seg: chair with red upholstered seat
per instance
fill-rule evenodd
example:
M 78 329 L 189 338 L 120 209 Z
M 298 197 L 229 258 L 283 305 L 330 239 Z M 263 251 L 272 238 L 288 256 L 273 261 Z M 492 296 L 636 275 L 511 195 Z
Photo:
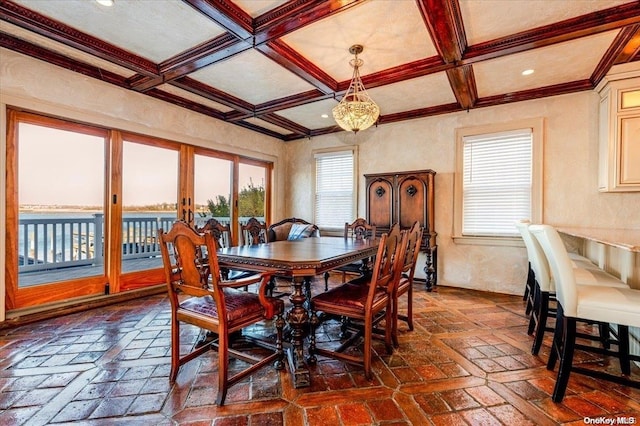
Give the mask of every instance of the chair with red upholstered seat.
M 380 240 L 371 278 L 367 277 L 367 283 L 363 282 L 363 276 L 352 282 L 348 282 L 316 296 L 311 299 L 312 311 L 312 335 L 310 339 L 310 353 L 314 356 L 318 354 L 335 358 L 347 362 L 363 366 L 366 378 L 371 379 L 372 345 L 372 339 L 375 325 L 379 320 L 384 319 L 386 324 L 385 331 L 385 345 L 388 353 L 392 353 L 393 349 L 392 340 L 392 331 L 393 311 L 392 300 L 397 282 L 398 272 L 404 260 L 402 255 L 405 251 L 406 233 L 399 231 L 399 227 L 396 223 L 389 234 L 383 234 Z M 359 330 L 334 350 L 317 347 L 315 337 L 317 322 L 316 317 L 318 310 L 330 316 L 342 317 L 361 322 L 362 326 Z M 360 337 L 364 337 L 364 346 L 361 357 L 347 353 L 346 349 L 358 341 Z
M 223 405 L 229 387 L 265 365 L 274 362 L 277 369 L 283 368 L 282 330 L 284 325 L 282 314 L 284 308 L 282 300 L 266 297 L 266 288 L 270 278 L 269 274 L 256 275 L 250 278 L 228 281 L 221 281 L 215 242 L 210 232 L 200 234 L 183 222 L 176 222 L 169 232 L 158 231 L 171 308 L 171 359 L 170 382 L 175 382 L 180 366 L 213 348 L 218 350 L 218 370 L 219 380 L 216 404 Z M 276 344 L 261 344 L 256 340 L 257 345 L 269 349 L 269 354 L 263 357 L 251 352 L 256 346 L 243 347 L 243 352 L 230 347 L 229 336 L 259 322 L 274 319 L 276 327 Z M 180 332 L 180 323 L 187 323 L 214 332 L 218 338 L 209 344 L 196 348 L 185 355 L 181 355 Z M 249 366 L 229 377 L 229 355 L 251 364 Z M 258 283 L 258 293 L 242 291 L 236 288 Z

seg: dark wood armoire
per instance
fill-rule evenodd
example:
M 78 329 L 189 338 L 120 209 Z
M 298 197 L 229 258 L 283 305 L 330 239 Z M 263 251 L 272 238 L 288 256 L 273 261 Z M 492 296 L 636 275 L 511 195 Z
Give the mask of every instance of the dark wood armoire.
M 417 171 L 388 173 L 365 174 L 366 184 L 366 205 L 367 219 L 369 223 L 376 226 L 377 234 L 388 232 L 393 224 L 399 222 L 401 229 L 409 229 L 417 219 L 424 228 L 421 250 L 426 254 L 426 265 L 424 269 L 426 277 L 426 289 L 430 292 L 437 283 L 437 249 L 434 216 L 434 177 L 436 172 L 432 170 L 421 170 Z

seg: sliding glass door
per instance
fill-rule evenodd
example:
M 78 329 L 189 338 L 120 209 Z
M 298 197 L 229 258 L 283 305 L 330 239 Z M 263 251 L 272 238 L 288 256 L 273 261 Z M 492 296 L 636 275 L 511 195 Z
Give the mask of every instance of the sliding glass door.
M 8 163 L 16 167 L 8 167 L 7 231 L 7 305 L 11 308 L 54 302 L 58 300 L 104 293 L 107 282 L 105 267 L 105 243 L 103 238 L 105 227 L 105 156 L 109 146 L 109 131 L 81 125 L 70 126 L 63 121 L 9 111 Z
M 165 279 L 157 236 L 158 228 L 168 230 L 175 220 L 185 220 L 195 227 L 211 216 L 231 225 L 230 244 L 238 244 L 237 224 L 250 215 L 267 221 L 271 164 L 209 149 L 113 129 L 106 129 L 14 110 L 8 110 L 7 162 L 6 267 L 5 272 L 7 311 L 90 296 L 115 293 L 163 284 Z
M 157 141 L 125 134 L 122 145 L 122 158 L 121 211 L 120 230 L 118 235 L 121 239 L 119 252 L 122 278 L 120 288 L 124 290 L 146 285 L 151 279 L 149 273 L 128 275 L 132 273 L 157 269 L 154 275 L 159 283 L 162 278 L 162 261 L 157 240 L 158 229 L 168 230 L 179 217 L 178 197 L 179 199 L 179 185 L 180 149 L 179 145 L 161 143 Z

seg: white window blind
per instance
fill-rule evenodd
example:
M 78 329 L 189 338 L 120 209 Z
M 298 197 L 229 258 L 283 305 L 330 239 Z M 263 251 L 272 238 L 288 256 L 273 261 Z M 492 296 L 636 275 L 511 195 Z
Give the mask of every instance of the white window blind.
M 469 136 L 463 137 L 463 191 L 462 234 L 466 236 L 517 236 L 518 232 L 514 225 L 515 220 L 531 217 L 532 195 L 532 129 L 523 129 L 509 132 Z
M 353 221 L 354 199 L 354 151 L 340 151 L 342 152 L 319 153 L 315 155 L 316 169 L 315 212 L 315 224 L 322 228 L 334 228 L 343 229 L 345 222 Z

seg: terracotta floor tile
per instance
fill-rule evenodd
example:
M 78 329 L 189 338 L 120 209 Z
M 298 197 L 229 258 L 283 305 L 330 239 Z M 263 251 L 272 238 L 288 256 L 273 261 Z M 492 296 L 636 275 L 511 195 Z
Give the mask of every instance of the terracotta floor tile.
M 474 398 L 478 402 L 483 406 L 487 407 L 504 403 L 505 401 L 503 398 L 487 386 L 480 386 L 476 387 L 465 388 L 466 392 Z
M 402 413 L 394 401 L 387 399 L 383 400 L 373 401 L 367 403 L 369 409 L 372 413 L 375 420 L 379 422 L 384 421 L 398 420 L 404 418 Z
M 345 426 L 352 426 L 369 425 L 372 423 L 372 419 L 371 414 L 366 407 L 362 404 L 345 404 L 337 406 L 341 422 Z
M 498 406 L 490 407 L 487 410 L 492 413 L 492 415 L 506 425 L 533 426 L 537 424 L 535 421 L 528 418 L 514 407 L 511 405 L 502 405 Z
M 493 416 L 490 412 L 483 408 L 477 408 L 479 409 L 466 410 L 458 413 L 471 425 L 494 426 L 501 426 L 500 421 Z
M 419 394 L 414 397 L 416 401 L 421 408 L 427 415 L 431 415 L 440 413 L 444 413 L 452 411 L 452 409 L 448 403 L 441 397 L 439 393 L 432 393 L 428 394 Z
M 311 387 L 294 389 L 287 370 L 279 372 L 267 367 L 229 388 L 225 407 L 216 407 L 218 355 L 212 350 L 181 367 L 174 386 L 167 381 L 170 368 L 170 319 L 166 296 L 161 295 L 43 321 L 0 330 L 0 425 L 20 425 L 65 423 L 89 426 L 119 424 L 162 425 L 284 425 L 286 417 L 290 425 L 366 425 L 481 424 L 528 425 L 542 423 L 582 424 L 584 416 L 636 415 L 640 419 L 640 390 L 572 374 L 564 403 L 555 405 L 550 398 L 557 374 L 544 369 L 552 337 L 546 337 L 539 357 L 529 354 L 532 337 L 527 335 L 522 296 L 509 296 L 443 287 L 429 294 L 419 282 L 414 288 L 415 330 L 411 332 L 401 323 L 400 347 L 389 356 L 380 340 L 374 340 L 373 377 L 366 380 L 361 367 L 322 357 L 311 368 Z M 317 340 L 334 347 L 339 344 L 339 322 L 331 321 L 322 324 Z M 189 350 L 200 334 L 198 327 L 181 327 L 183 353 Z M 577 357 L 595 367 L 616 371 L 616 360 L 592 361 L 599 358 L 583 352 Z M 251 328 L 256 335 L 269 336 L 272 331 L 269 324 Z M 236 370 L 244 364 L 233 360 L 230 365 Z M 332 275 L 331 286 L 342 278 Z
M 282 413 L 261 413 L 259 414 L 254 414 L 250 416 L 250 426 L 283 426 L 284 422 L 282 415 Z
M 543 412 L 553 420 L 562 423 L 576 420 L 582 417 L 563 404 L 556 404 L 549 398 L 535 402 L 537 403 L 535 404 L 544 411 Z
M 231 416 L 228 417 L 217 419 L 213 422 L 213 426 L 249 426 L 249 420 L 248 416 Z M 206 423 L 209 425 L 212 423 Z M 202 425 L 205 424 L 203 421 Z
M 434 426 L 468 426 L 468 424 L 460 414 L 456 413 L 449 413 L 447 414 L 442 414 L 431 417 L 430 419 Z
M 334 425 L 339 424 L 339 416 L 335 407 L 333 406 L 327 406 L 321 407 L 310 408 L 306 410 L 307 424 L 310 426 L 317 426 Z
M 86 400 L 84 401 L 72 401 L 67 405 L 53 418 L 52 422 L 67 422 L 87 419 L 93 411 L 97 408 L 100 403 L 100 400 Z
M 471 408 L 479 407 L 481 405 L 474 400 L 471 396 L 462 389 L 458 389 L 456 390 L 441 392 L 442 397 L 448 404 L 451 407 L 455 410 L 461 410 Z

